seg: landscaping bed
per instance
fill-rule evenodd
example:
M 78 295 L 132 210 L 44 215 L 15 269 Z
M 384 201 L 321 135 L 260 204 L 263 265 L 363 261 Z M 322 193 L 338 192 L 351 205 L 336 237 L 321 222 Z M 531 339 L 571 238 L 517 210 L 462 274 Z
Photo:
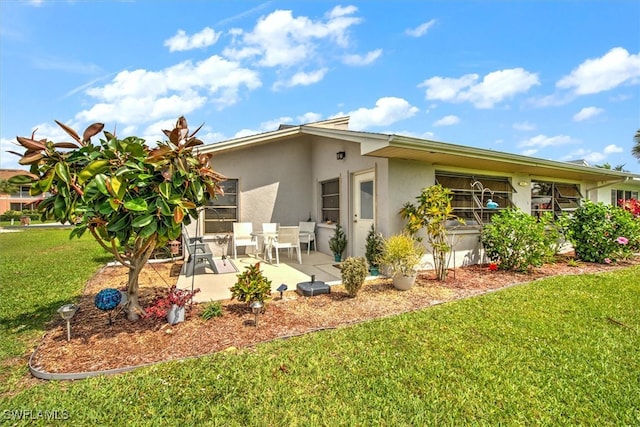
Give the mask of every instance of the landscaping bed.
M 486 266 L 469 266 L 450 271 L 446 282 L 436 281 L 432 271 L 421 272 L 413 289 L 404 292 L 394 289 L 390 280 L 381 278 L 364 284 L 356 298 L 350 298 L 342 286 L 333 286 L 330 294 L 307 297 L 298 296 L 294 291 L 286 291 L 282 300 L 277 293 L 266 303 L 266 312 L 259 317 L 258 327 L 254 326 L 254 316 L 245 304 L 234 301 L 222 301 L 223 316 L 204 321 L 200 316 L 203 307 L 196 303 L 188 313 L 186 321 L 172 326 L 163 319 L 146 318 L 136 322 L 129 322 L 122 313 L 114 313 L 113 324 L 109 325 L 109 316 L 94 306 L 95 295 L 103 288 L 120 288 L 126 284 L 127 270 L 123 267 L 104 267 L 89 280 L 79 303 L 80 309 L 72 320 L 71 341 L 67 341 L 66 323 L 60 319 L 54 319 L 33 356 L 32 365 L 41 371 L 52 373 L 93 372 L 198 356 L 226 350 L 233 351 L 277 338 L 284 338 L 324 329 L 333 328 L 425 308 L 433 305 L 479 294 L 513 285 L 555 275 L 596 273 L 640 263 L 639 258 L 615 265 L 576 263 L 569 257 L 559 257 L 557 261 L 527 273 L 492 271 Z M 156 292 L 175 284 L 181 263 L 152 264 L 144 269 L 140 277 L 141 304 L 149 305 Z

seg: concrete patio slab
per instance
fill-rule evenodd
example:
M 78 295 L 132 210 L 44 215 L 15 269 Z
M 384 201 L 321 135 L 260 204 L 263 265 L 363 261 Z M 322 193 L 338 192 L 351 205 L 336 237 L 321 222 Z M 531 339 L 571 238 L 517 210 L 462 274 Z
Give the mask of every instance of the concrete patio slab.
M 277 293 L 276 289 L 282 284 L 286 284 L 289 290 L 295 290 L 297 283 L 310 281 L 313 274 L 316 280 L 326 282 L 330 285 L 340 283 L 340 270 L 334 267 L 335 263 L 333 257 L 319 252 L 312 252 L 308 255 L 303 250 L 302 257 L 303 264 L 298 264 L 296 259 L 290 259 L 285 255 L 281 256 L 279 265 L 272 264 L 254 255 L 238 257 L 239 259 L 227 258 L 227 262 L 231 262 L 237 268 L 238 272 L 234 273 L 215 274 L 209 267 L 202 267 L 195 270 L 201 273 L 187 277 L 182 271 L 177 282 L 177 287 L 185 289 L 199 288 L 200 292 L 195 295 L 194 302 L 205 302 L 230 299 L 232 294 L 228 289 L 235 284 L 238 274 L 242 273 L 247 266 L 260 262 L 260 269 L 267 278 L 272 281 L 272 292 Z

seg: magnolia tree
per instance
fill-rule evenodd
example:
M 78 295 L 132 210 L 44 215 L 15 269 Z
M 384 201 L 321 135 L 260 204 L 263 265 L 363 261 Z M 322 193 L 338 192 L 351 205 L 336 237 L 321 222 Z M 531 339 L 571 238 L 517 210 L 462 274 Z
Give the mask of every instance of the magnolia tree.
M 163 130 L 169 141 L 158 142 L 157 148 L 149 148 L 143 139 L 133 136 L 121 139 L 103 129 L 104 124 L 96 123 L 88 127 L 81 137 L 72 129 L 60 122 L 55 122 L 74 140 L 70 142 L 53 142 L 41 139 L 17 137 L 17 142 L 27 150 L 21 154 L 20 164 L 30 165 L 30 172 L 36 176 L 31 185 L 31 195 L 50 194 L 38 205 L 44 219 L 51 219 L 75 225 L 70 237 L 80 237 L 88 230 L 99 244 L 129 269 L 127 289 L 128 299 L 125 308 L 128 319 L 133 321 L 145 314 L 138 297 L 138 277 L 154 249 L 180 237 L 182 226 L 197 218 L 198 209 L 222 190 L 217 184 L 225 178 L 210 167 L 210 155 L 199 154 L 193 149 L 204 143 L 194 136 L 200 128 L 190 134 L 185 117 L 180 117 L 172 131 Z M 104 136 L 98 144 L 93 144 L 91 139 L 102 131 Z

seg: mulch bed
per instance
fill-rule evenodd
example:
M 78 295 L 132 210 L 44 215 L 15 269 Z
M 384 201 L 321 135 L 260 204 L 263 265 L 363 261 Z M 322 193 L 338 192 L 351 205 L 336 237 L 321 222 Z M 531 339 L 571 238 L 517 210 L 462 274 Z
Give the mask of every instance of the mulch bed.
M 286 292 L 282 300 L 277 293 L 267 303 L 266 312 L 259 317 L 258 328 L 254 324 L 254 317 L 245 304 L 234 301 L 223 301 L 223 316 L 206 321 L 201 318 L 202 306 L 195 303 L 187 314 L 186 321 L 172 326 L 162 319 L 146 318 L 136 322 L 129 322 L 121 312 L 113 316 L 113 324 L 109 325 L 108 315 L 94 307 L 94 296 L 102 289 L 109 287 L 120 288 L 127 283 L 127 270 L 122 267 L 104 267 L 87 283 L 78 311 L 72 321 L 71 341 L 67 341 L 66 323 L 60 319 L 53 320 L 48 331 L 33 356 L 33 367 L 49 373 L 93 372 L 198 356 L 230 349 L 239 349 L 278 338 L 294 336 L 322 329 L 333 328 L 425 308 L 440 303 L 480 294 L 512 285 L 550 276 L 601 272 L 640 263 L 639 258 L 615 266 L 583 263 L 572 267 L 563 256 L 555 263 L 538 268 L 527 274 L 489 270 L 486 266 L 468 266 L 451 271 L 445 282 L 436 281 L 432 272 L 422 272 L 413 288 L 408 291 L 395 291 L 389 279 L 380 279 L 366 283 L 355 298 L 349 298 L 342 286 L 333 286 L 330 294 L 303 298 L 293 291 Z M 153 264 L 144 269 L 140 278 L 141 305 L 149 304 L 156 292 L 176 283 L 181 264 Z

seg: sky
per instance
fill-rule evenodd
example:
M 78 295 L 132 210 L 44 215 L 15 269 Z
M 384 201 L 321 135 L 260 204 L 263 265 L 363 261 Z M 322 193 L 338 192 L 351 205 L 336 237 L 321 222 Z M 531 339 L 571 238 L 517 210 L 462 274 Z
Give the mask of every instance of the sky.
M 624 165 L 625 170 L 640 174 L 640 162 L 631 156 L 634 134 L 640 127 L 640 0 L 434 1 L 260 1 L 132 0 L 128 1 L 0 0 L 0 168 L 22 168 L 7 150 L 23 151 L 14 145 L 15 136 L 30 136 L 36 128 L 36 139 L 70 140 L 53 121 L 60 120 L 80 132 L 95 121 L 105 123 L 105 128 L 121 137 L 138 135 L 152 144 L 163 138 L 161 129 L 172 129 L 178 117 L 184 114 L 192 129 L 205 123 L 198 135 L 206 144 L 273 130 L 280 124 L 293 125 L 350 115 L 350 129 L 403 135 L 559 161 L 584 160 L 594 165 Z

